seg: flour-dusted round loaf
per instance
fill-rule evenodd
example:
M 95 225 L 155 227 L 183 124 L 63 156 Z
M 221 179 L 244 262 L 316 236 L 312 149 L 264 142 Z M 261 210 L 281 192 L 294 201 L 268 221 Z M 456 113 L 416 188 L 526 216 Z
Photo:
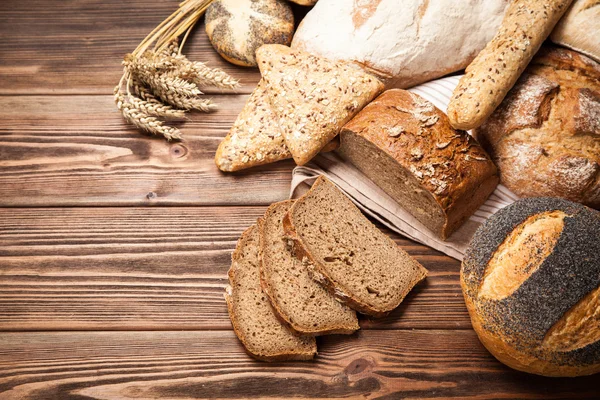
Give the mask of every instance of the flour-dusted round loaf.
M 532 198 L 520 200 L 501 210 L 485 222 L 476 232 L 463 260 L 461 272 L 461 285 L 473 326 L 484 346 L 499 360 L 512 368 L 531 373 L 548 376 L 577 376 L 600 373 L 600 213 L 580 204 L 557 198 Z
M 255 51 L 264 44 L 290 44 L 294 30 L 294 18 L 291 7 L 285 0 L 215 0 L 207 9 L 205 19 L 206 31 L 213 46 L 222 57 L 231 63 L 242 66 L 256 66 Z
M 355 61 L 387 80 L 387 87 L 406 88 L 465 68 L 493 37 L 499 27 L 509 0 L 473 0 L 467 1 L 445 0 L 413 0 L 409 1 L 387 0 L 320 0 L 301 22 L 293 39 L 292 46 L 327 58 Z
M 600 64 L 576 52 L 560 48 L 545 48 L 538 53 L 515 86 L 492 115 L 476 132 L 476 136 L 498 166 L 502 183 L 518 195 L 522 197 L 556 196 L 579 202 L 594 208 L 600 208 Z

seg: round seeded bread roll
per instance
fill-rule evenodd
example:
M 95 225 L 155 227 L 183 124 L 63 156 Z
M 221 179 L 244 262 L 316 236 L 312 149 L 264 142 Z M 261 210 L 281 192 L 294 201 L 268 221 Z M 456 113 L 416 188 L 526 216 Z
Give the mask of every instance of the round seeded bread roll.
M 498 360 L 517 370 L 547 376 L 576 376 L 600 373 L 600 213 L 580 204 L 557 198 L 531 198 L 520 200 L 496 213 L 477 230 L 463 261 L 461 271 L 461 285 L 473 326 L 482 343 Z
M 521 197 L 533 197 L 545 196 L 562 197 L 600 210 L 600 64 L 585 56 L 570 50 L 549 46 L 537 54 L 516 84 L 493 114 L 475 133 L 478 140 L 490 155 L 500 171 L 501 182 Z
M 236 65 L 253 67 L 257 65 L 255 57 L 256 50 L 264 44 L 279 44 L 290 45 L 294 30 L 294 18 L 291 7 L 285 0 L 216 0 L 206 9 L 205 21 L 206 31 L 213 46 L 224 59 Z

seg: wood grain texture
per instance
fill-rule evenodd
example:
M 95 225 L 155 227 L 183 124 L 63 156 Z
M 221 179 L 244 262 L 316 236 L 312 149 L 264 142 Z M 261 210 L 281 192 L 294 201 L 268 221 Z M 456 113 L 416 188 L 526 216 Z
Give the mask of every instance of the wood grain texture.
M 76 330 L 231 329 L 223 296 L 231 254 L 241 233 L 265 212 L 266 207 L 177 207 L 170 208 L 68 208 L 0 209 L 0 330 Z M 361 319 L 362 329 L 450 328 L 471 329 L 459 285 L 459 262 L 434 253 L 427 248 L 386 231 L 404 248 L 431 271 L 427 281 L 416 289 L 398 309 L 383 319 Z
M 177 9 L 179 0 L 163 0 L 150 3 L 144 0 L 46 0 L 12 1 L 0 1 L 0 37 L 9 39 L 0 41 L 0 94 L 112 94 L 112 89 L 118 82 L 122 73 L 121 61 L 126 54 L 134 50 L 144 37 L 152 31 L 156 26 Z M 240 80 L 242 84 L 237 93 L 250 93 L 260 78 L 257 68 L 237 67 L 223 60 L 213 49 L 204 31 L 204 23 L 200 22 L 183 52 L 192 60 L 205 62 L 212 67 L 219 67 Z M 212 88 L 204 88 L 205 93 L 220 92 Z
M 332 336 L 319 339 L 319 354 L 314 361 L 270 364 L 252 360 L 245 353 L 232 332 L 112 332 L 5 333 L 0 336 L 0 399 L 133 399 L 248 398 L 288 398 L 300 395 L 306 398 L 460 398 L 465 399 L 504 398 L 575 398 L 580 399 L 597 397 L 596 378 L 551 379 L 525 375 L 508 369 L 494 359 L 481 345 L 473 331 L 362 331 L 350 336 Z
M 70 206 L 179 205 L 268 204 L 288 197 L 293 162 L 289 160 L 236 173 L 221 173 L 214 164 L 214 154 L 220 141 L 226 134 L 247 99 L 247 95 L 218 95 L 213 98 L 220 106 L 218 111 L 210 114 L 192 113 L 189 120 L 183 125 L 184 141 L 170 143 L 159 137 L 148 137 L 124 122 L 110 96 L 0 96 L 0 206 Z

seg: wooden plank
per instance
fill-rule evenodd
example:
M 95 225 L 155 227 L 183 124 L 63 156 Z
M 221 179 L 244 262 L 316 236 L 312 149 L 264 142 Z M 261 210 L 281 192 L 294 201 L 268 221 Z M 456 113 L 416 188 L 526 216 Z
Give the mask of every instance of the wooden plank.
M 221 105 L 218 111 L 210 114 L 194 113 L 182 128 L 185 139 L 179 143 L 148 137 L 124 122 L 117 110 L 111 96 L 34 96 L 0 97 L 0 206 L 69 206 L 180 205 L 267 204 L 287 198 L 293 162 L 289 160 L 233 174 L 221 173 L 214 164 L 214 154 L 220 141 L 226 134 L 247 99 L 247 95 L 218 95 L 213 98 Z
M 473 331 L 418 331 L 364 331 L 348 337 L 334 336 L 319 339 L 319 353 L 315 361 L 268 364 L 252 360 L 244 352 L 233 332 L 73 332 L 7 333 L 0 335 L 0 399 L 111 399 L 156 398 L 167 399 L 216 398 L 423 398 L 459 398 L 463 399 L 510 398 L 532 399 L 537 398 L 597 398 L 597 376 L 572 379 L 553 379 L 531 376 L 508 369 L 494 359 L 481 345 Z
M 232 251 L 240 234 L 262 214 L 266 207 L 130 208 L 0 209 L 0 330 L 72 330 L 231 329 L 223 296 Z M 412 292 L 399 308 L 385 318 L 377 320 L 362 319 L 362 329 L 385 329 L 442 328 L 471 329 L 459 286 L 459 262 L 386 231 L 404 248 L 431 271 L 425 283 Z
M 121 62 L 125 54 L 133 51 L 145 36 L 167 17 L 177 9 L 179 0 L 165 0 L 153 2 L 142 0 L 106 0 L 100 1 L 86 0 L 31 0 L 26 2 L 13 0 L 3 0 L 0 4 L 0 37 L 11 39 L 0 41 L 0 94 L 58 94 L 62 93 L 77 94 L 111 94 L 122 73 Z M 260 77 L 257 69 L 237 67 L 223 60 L 213 49 L 204 31 L 204 23 L 200 22 L 183 51 L 192 60 L 205 62 L 212 67 L 219 67 L 241 80 L 242 86 L 238 93 L 250 93 Z M 206 94 L 220 91 L 205 88 Z

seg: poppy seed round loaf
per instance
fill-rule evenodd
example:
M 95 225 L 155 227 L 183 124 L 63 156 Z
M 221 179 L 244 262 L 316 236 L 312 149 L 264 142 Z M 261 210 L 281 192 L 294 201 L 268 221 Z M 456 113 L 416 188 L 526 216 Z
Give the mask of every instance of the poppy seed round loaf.
M 478 229 L 465 255 L 461 270 L 461 286 L 474 328 L 482 342 L 494 356 L 504 363 L 518 370 L 548 376 L 576 376 L 600 372 L 600 240 L 600 213 L 580 204 L 557 198 L 531 198 L 520 200 L 496 213 Z

